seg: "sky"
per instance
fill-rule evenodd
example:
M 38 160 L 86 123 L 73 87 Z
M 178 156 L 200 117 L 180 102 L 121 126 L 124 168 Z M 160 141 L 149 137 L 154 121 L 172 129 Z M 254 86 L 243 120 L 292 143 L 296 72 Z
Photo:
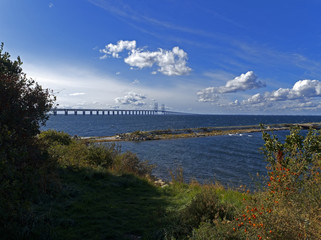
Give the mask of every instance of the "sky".
M 4 42 L 4 50 L 9 52 L 14 60 L 19 55 L 23 62 L 22 68 L 26 74 L 45 88 L 52 89 L 57 98 L 57 102 L 61 108 L 136 109 L 153 109 L 155 103 L 164 104 L 167 110 L 191 113 L 212 114 L 260 114 L 319 115 L 321 110 L 321 0 L 215 0 L 85 0 L 0 0 L 0 42 Z

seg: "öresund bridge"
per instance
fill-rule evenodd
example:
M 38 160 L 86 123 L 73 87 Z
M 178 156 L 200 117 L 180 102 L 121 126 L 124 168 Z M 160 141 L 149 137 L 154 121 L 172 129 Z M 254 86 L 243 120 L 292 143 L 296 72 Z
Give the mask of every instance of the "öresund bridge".
M 80 114 L 85 115 L 166 115 L 168 114 L 177 115 L 186 114 L 184 113 L 171 111 L 161 110 L 153 109 L 155 110 L 149 110 L 145 109 L 145 110 L 141 109 L 137 110 L 129 109 L 131 110 L 117 109 L 84 109 L 64 108 L 54 108 L 56 109 L 52 109 L 50 113 L 54 115 L 60 114 L 65 115 L 76 115 Z

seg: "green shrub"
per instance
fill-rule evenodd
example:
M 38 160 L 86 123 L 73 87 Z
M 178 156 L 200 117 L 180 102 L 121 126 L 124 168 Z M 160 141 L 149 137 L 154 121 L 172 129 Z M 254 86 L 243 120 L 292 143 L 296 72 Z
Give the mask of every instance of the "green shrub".
M 30 206 L 34 200 L 38 198 L 42 190 L 47 192 L 47 187 L 48 177 L 54 163 L 41 144 L 37 141 L 36 136 L 39 132 L 40 125 L 43 125 L 48 118 L 47 112 L 52 108 L 55 98 L 48 89 L 44 89 L 37 83 L 33 80 L 28 78 L 22 71 L 21 67 L 22 63 L 18 56 L 17 60 L 11 61 L 9 52 L 3 52 L 4 43 L 0 44 L 0 217 L 0 235 L 2 239 L 29 239 L 35 238 L 32 233 L 36 220 Z
M 90 165 L 95 166 L 99 166 L 107 169 L 111 168 L 112 165 L 115 158 L 119 152 L 115 149 L 115 145 L 103 146 L 105 145 L 89 145 L 88 148 L 88 152 L 87 161 L 88 159 Z
M 310 130 L 305 137 L 301 135 L 299 129 L 293 129 L 287 137 L 284 143 L 280 142 L 275 135 L 271 136 L 264 131 L 263 135 L 265 142 L 263 151 L 269 164 L 267 168 L 268 170 L 268 178 L 266 182 L 266 189 L 250 197 L 245 201 L 246 207 L 241 215 L 236 219 L 234 227 L 238 232 L 243 232 L 244 236 L 248 238 L 267 239 L 318 239 L 321 235 L 321 191 L 320 187 L 321 181 L 321 163 L 320 159 L 321 141 L 321 137 L 320 132 Z
M 228 223 L 233 219 L 237 212 L 235 206 L 226 199 L 223 201 L 224 196 L 226 190 L 220 186 L 211 184 L 212 185 L 205 185 L 199 186 L 199 191 L 191 201 L 183 208 L 176 211 L 172 212 L 171 221 L 169 225 L 165 231 L 172 237 L 176 239 L 186 239 L 189 235 L 193 239 L 207 239 L 206 237 L 210 236 L 213 237 L 208 239 L 216 239 L 217 236 L 225 236 L 228 232 L 230 225 Z M 237 200 L 231 200 L 232 203 L 237 202 Z M 181 183 L 173 183 L 177 185 Z M 236 194 L 237 199 L 239 194 Z M 233 236 L 234 232 L 230 235 Z M 233 239 L 232 237 L 227 239 Z
M 136 155 L 130 152 L 121 153 L 121 148 L 114 144 L 103 145 L 92 143 L 85 143 L 84 141 L 77 139 L 73 139 L 66 133 L 49 130 L 50 131 L 45 131 L 39 134 L 39 140 L 43 142 L 47 145 L 50 156 L 56 160 L 62 167 L 71 167 L 75 169 L 79 168 L 92 168 L 109 170 L 122 174 L 130 173 L 142 177 L 151 177 L 153 166 L 147 162 L 140 161 Z
M 54 130 L 48 130 L 41 132 L 38 136 L 39 140 L 45 144 L 49 146 L 55 144 L 65 145 L 69 145 L 72 141 L 72 139 L 69 134 L 62 132 Z
M 222 203 L 215 187 L 211 185 L 207 186 L 203 186 L 201 192 L 196 196 L 185 210 L 183 214 L 184 217 L 187 221 L 188 225 L 194 228 L 199 226 L 200 223 L 208 221 L 212 222 L 216 220 L 232 220 L 234 216 L 234 212 L 235 210 L 233 206 L 226 203 Z
M 124 152 L 126 153 L 121 154 L 116 157 L 112 167 L 113 170 L 120 173 L 131 173 L 141 177 L 151 177 L 153 167 L 155 166 L 151 165 L 146 161 L 140 161 L 136 154 L 135 154 L 131 152 Z

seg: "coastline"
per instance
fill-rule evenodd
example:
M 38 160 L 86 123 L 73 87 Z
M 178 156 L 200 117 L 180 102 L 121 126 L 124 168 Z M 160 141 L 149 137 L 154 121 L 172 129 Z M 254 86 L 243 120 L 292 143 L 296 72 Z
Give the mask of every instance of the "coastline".
M 128 133 L 124 133 L 112 136 L 92 137 L 81 137 L 81 139 L 87 142 L 110 142 L 133 141 L 142 141 L 161 140 L 165 140 L 183 138 L 192 138 L 201 137 L 218 136 L 234 134 L 241 134 L 245 133 L 262 132 L 261 125 L 247 125 L 245 126 L 236 126 L 214 127 L 186 128 L 188 129 L 176 129 L 144 131 L 137 131 Z M 289 123 L 264 125 L 266 127 L 262 130 L 270 131 L 274 131 L 289 130 L 294 127 L 297 127 L 303 129 L 321 129 L 321 123 L 319 122 L 317 123 L 307 123 L 293 124 Z

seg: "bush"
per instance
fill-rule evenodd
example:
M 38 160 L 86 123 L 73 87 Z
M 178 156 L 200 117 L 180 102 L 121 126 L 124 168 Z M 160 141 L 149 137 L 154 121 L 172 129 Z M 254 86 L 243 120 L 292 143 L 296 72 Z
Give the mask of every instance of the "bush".
M 224 239 L 234 239 L 232 238 L 225 238 L 230 226 L 225 223 L 227 223 L 234 219 L 237 210 L 233 204 L 228 200 L 223 201 L 224 196 L 228 192 L 218 185 L 204 185 L 200 187 L 200 192 L 182 209 L 176 212 L 172 213 L 172 218 L 169 226 L 167 227 L 166 232 L 175 239 L 186 239 L 189 235 L 191 239 L 216 239 L 220 236 Z M 238 198 L 238 194 L 232 198 Z M 177 185 L 181 183 L 173 183 Z
M 321 139 L 320 132 L 310 130 L 305 137 L 301 135 L 299 129 L 293 129 L 286 138 L 285 143 L 281 143 L 274 134 L 273 137 L 264 131 L 263 136 L 265 143 L 263 150 L 268 162 L 268 177 L 265 191 L 256 194 L 245 200 L 246 208 L 243 213 L 236 221 L 234 229 L 243 232 L 245 237 L 249 238 L 268 239 L 318 239 L 321 235 L 321 191 L 320 187 L 321 179 L 321 160 L 320 162 Z
M 194 228 L 199 226 L 200 223 L 208 221 L 213 222 L 217 220 L 232 220 L 234 216 L 234 211 L 235 211 L 234 207 L 226 203 L 222 203 L 218 194 L 217 195 L 217 190 L 215 186 L 210 185 L 208 186 L 203 186 L 202 191 L 196 196 L 185 210 L 183 215 L 185 219 L 187 219 L 189 225 Z
M 62 145 L 67 145 L 71 144 L 72 140 L 72 139 L 69 134 L 62 132 L 61 132 L 54 130 L 48 130 L 41 132 L 38 136 L 39 140 L 48 146 L 53 145 L 59 144 Z
M 26 238 L 31 237 L 33 226 L 33 214 L 30 207 L 33 200 L 38 197 L 40 190 L 46 190 L 46 184 L 48 173 L 51 170 L 52 162 L 46 151 L 40 144 L 35 137 L 39 132 L 40 126 L 44 124 L 48 117 L 47 112 L 52 108 L 55 98 L 48 89 L 44 89 L 34 81 L 26 77 L 21 68 L 22 63 L 19 57 L 14 62 L 10 58 L 10 54 L 3 51 L 3 42 L 0 47 L 0 197 L 0 234 L 3 239 L 18 238 Z
M 47 130 L 38 135 L 39 140 L 47 144 L 50 155 L 53 158 L 63 167 L 70 167 L 74 169 L 87 168 L 105 169 L 106 170 L 113 171 L 120 174 L 133 174 L 137 176 L 150 178 L 152 172 L 153 166 L 145 162 L 140 161 L 136 155 L 130 152 L 121 153 L 121 148 L 114 144 L 103 145 L 92 143 L 87 143 L 79 139 L 72 139 L 68 134 L 51 130 Z
M 115 160 L 112 166 L 112 169 L 117 172 L 122 173 L 129 173 L 142 177 L 146 177 L 150 178 L 152 173 L 152 168 L 153 170 L 154 166 L 147 163 L 149 162 L 145 161 L 144 162 L 140 161 L 136 154 L 135 154 L 131 152 L 125 152 L 125 153 L 118 155 Z

